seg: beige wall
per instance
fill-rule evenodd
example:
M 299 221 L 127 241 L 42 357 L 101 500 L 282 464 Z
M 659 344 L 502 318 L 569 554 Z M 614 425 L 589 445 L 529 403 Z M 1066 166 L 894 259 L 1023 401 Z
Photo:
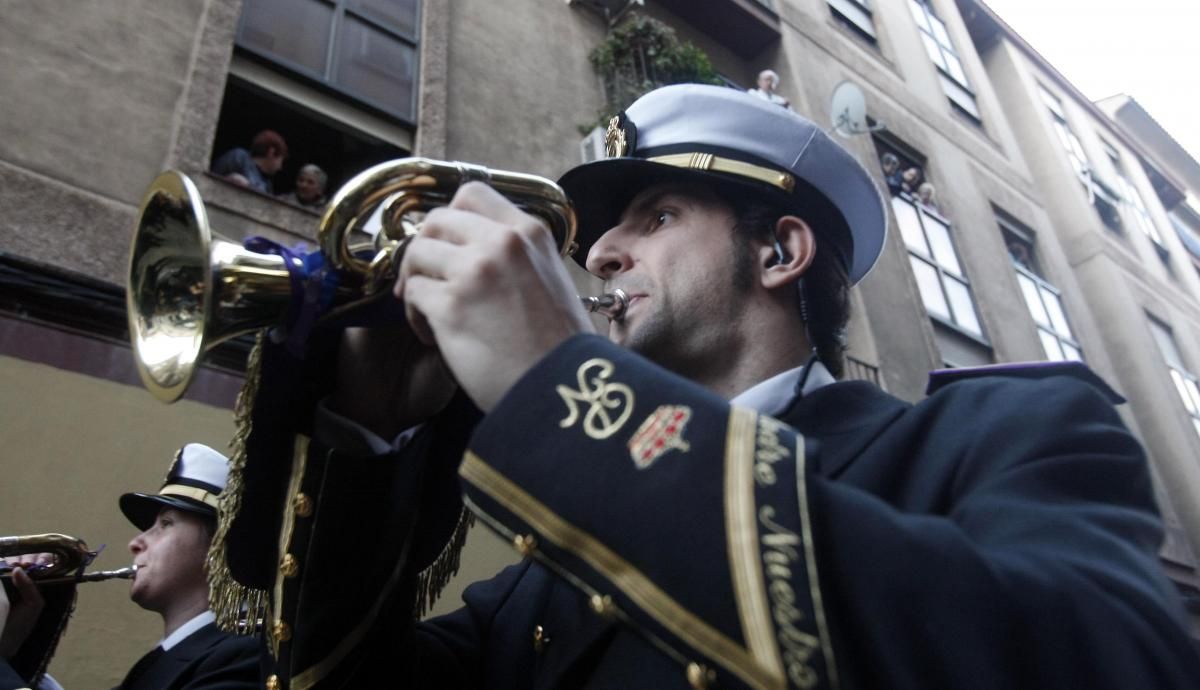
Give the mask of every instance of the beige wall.
M 555 178 L 579 161 L 579 127 L 594 120 L 602 104 L 600 84 L 587 59 L 587 52 L 603 38 L 603 24 L 594 14 L 556 0 L 516 3 L 487 0 L 456 0 L 449 4 L 449 33 L 451 45 L 447 82 L 447 157 L 510 170 L 523 171 Z
M 5 21 L 0 23 L 0 111 L 0 191 L 0 250 L 62 266 L 115 282 L 123 269 L 133 212 L 148 181 L 173 160 L 172 151 L 181 144 L 177 110 L 186 105 L 193 81 L 198 34 L 215 0 L 130 0 L 118 3 L 85 3 L 53 0 L 31 3 L 5 3 Z M 71 235 L 73 251 L 63 250 L 63 233 Z
M 116 500 L 123 491 L 157 491 L 176 449 L 187 441 L 199 441 L 224 450 L 233 431 L 230 411 L 186 400 L 172 406 L 161 405 L 142 389 L 0 355 L 0 469 L 4 477 L 3 498 L 0 502 L 0 533 L 8 535 L 60 532 L 83 538 L 93 548 L 108 545 L 93 567 L 106 570 L 125 566 L 132 562 L 126 545 L 137 531 L 120 513 Z M 126 580 L 81 585 L 77 609 L 49 670 L 67 688 L 108 688 L 120 682 L 125 671 L 162 636 L 161 619 L 128 601 Z

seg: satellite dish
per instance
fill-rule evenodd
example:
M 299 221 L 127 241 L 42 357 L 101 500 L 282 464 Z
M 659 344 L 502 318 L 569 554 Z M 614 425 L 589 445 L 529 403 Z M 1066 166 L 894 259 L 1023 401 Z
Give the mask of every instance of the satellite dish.
M 854 83 L 850 81 L 843 81 L 835 87 L 832 95 L 830 108 L 833 128 L 838 134 L 844 137 L 849 137 L 883 129 L 883 125 L 877 125 L 873 127 L 867 123 L 865 98 L 861 89 Z

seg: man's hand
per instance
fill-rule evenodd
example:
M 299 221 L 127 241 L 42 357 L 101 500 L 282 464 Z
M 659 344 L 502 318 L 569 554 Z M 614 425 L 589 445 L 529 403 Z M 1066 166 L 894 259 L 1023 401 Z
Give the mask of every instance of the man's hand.
M 33 581 L 23 569 L 18 567 L 12 571 L 12 581 L 20 598 L 14 602 L 10 601 L 4 588 L 0 586 L 0 656 L 7 659 L 15 655 L 33 629 L 44 606 L 44 600 Z
M 541 222 L 517 208 L 499 193 L 480 182 L 462 186 L 448 207 L 436 209 L 426 216 L 421 233 L 408 245 L 394 292 L 405 301 L 406 314 L 418 337 L 426 344 L 436 344 L 452 372 L 474 402 L 487 413 L 527 370 L 566 338 L 578 332 L 592 332 L 592 324 L 582 308 L 550 232 Z

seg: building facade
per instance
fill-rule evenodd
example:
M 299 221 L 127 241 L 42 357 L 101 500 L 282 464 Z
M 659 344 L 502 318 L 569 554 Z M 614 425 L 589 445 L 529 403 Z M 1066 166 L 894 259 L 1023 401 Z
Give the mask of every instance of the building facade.
M 902 399 L 919 399 L 931 368 L 1031 360 L 1082 359 L 1130 399 L 1121 413 L 1149 450 L 1170 532 L 1163 562 L 1185 593 L 1194 594 L 1200 539 L 1200 400 L 1190 398 L 1200 373 L 1200 281 L 1195 250 L 1200 222 L 1197 164 L 1136 112 L 1093 105 L 976 0 L 645 0 L 645 4 L 613 0 L 128 0 L 85 7 L 63 2 L 27 3 L 0 24 L 0 162 L 0 374 L 4 415 L 5 472 L 21 493 L 0 510 L 16 533 L 61 531 L 112 544 L 101 563 L 115 568 L 130 530 L 114 507 L 121 490 L 155 488 L 175 447 L 194 439 L 222 448 L 233 431 L 229 413 L 246 343 L 224 346 L 182 404 L 164 408 L 139 390 L 124 332 L 123 297 L 129 237 L 144 189 L 161 169 L 176 168 L 195 180 L 215 231 L 234 240 L 257 234 L 286 244 L 313 243 L 320 214 L 208 172 L 215 158 L 269 128 L 284 136 L 290 152 L 273 191 L 289 192 L 300 166 L 313 162 L 328 173 L 331 190 L 371 164 L 414 154 L 556 177 L 586 156 L 585 136 L 605 104 L 604 84 L 588 57 L 617 24 L 635 14 L 658 19 L 705 53 L 725 84 L 748 89 L 762 68 L 775 69 L 791 108 L 832 129 L 831 94 L 845 80 L 862 89 L 872 131 L 841 139 L 889 192 L 892 231 L 876 271 L 855 292 L 850 335 L 851 376 L 875 380 Z M 117 684 L 129 664 L 157 639 L 157 620 L 128 605 L 120 584 L 86 588 L 52 671 L 67 685 Z M 460 582 L 483 577 L 514 557 L 504 545 L 475 530 Z M 595 290 L 586 276 L 577 275 L 581 291 Z
M 1200 525 L 1200 425 L 1200 395 L 1195 376 L 1200 328 L 1200 285 L 1186 219 L 1192 217 L 1186 199 L 1196 163 L 1181 148 L 1157 145 L 1165 132 L 1138 134 L 1134 128 L 1115 118 L 1119 103 L 1093 104 L 997 17 L 978 3 L 959 3 L 992 83 L 1007 104 L 1006 113 L 1019 135 L 1020 151 L 1029 164 L 1051 222 L 1047 231 L 1036 231 L 1035 254 L 1061 253 L 1064 269 L 1071 272 L 1081 311 L 1089 312 L 1098 328 L 1083 339 L 1086 361 L 1102 371 L 1092 351 L 1103 351 L 1110 367 L 1104 374 L 1130 401 L 1123 414 L 1146 448 L 1156 474 L 1158 494 L 1169 534 L 1163 553 L 1164 563 L 1192 598 L 1196 595 L 1195 556 L 1199 551 L 1196 526 Z

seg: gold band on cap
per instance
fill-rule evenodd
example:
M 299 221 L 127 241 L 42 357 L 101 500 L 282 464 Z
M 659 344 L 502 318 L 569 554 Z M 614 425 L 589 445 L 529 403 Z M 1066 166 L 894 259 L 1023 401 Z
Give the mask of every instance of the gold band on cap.
M 183 497 L 199 501 L 215 509 L 218 509 L 218 499 L 217 495 L 200 488 L 176 484 L 170 484 L 163 486 L 160 490 L 159 495 L 164 496 Z
M 725 173 L 748 178 L 777 187 L 788 193 L 794 191 L 795 179 L 793 175 L 764 167 L 732 159 L 724 158 L 707 153 L 696 152 L 664 155 L 646 158 L 648 161 L 680 168 Z

